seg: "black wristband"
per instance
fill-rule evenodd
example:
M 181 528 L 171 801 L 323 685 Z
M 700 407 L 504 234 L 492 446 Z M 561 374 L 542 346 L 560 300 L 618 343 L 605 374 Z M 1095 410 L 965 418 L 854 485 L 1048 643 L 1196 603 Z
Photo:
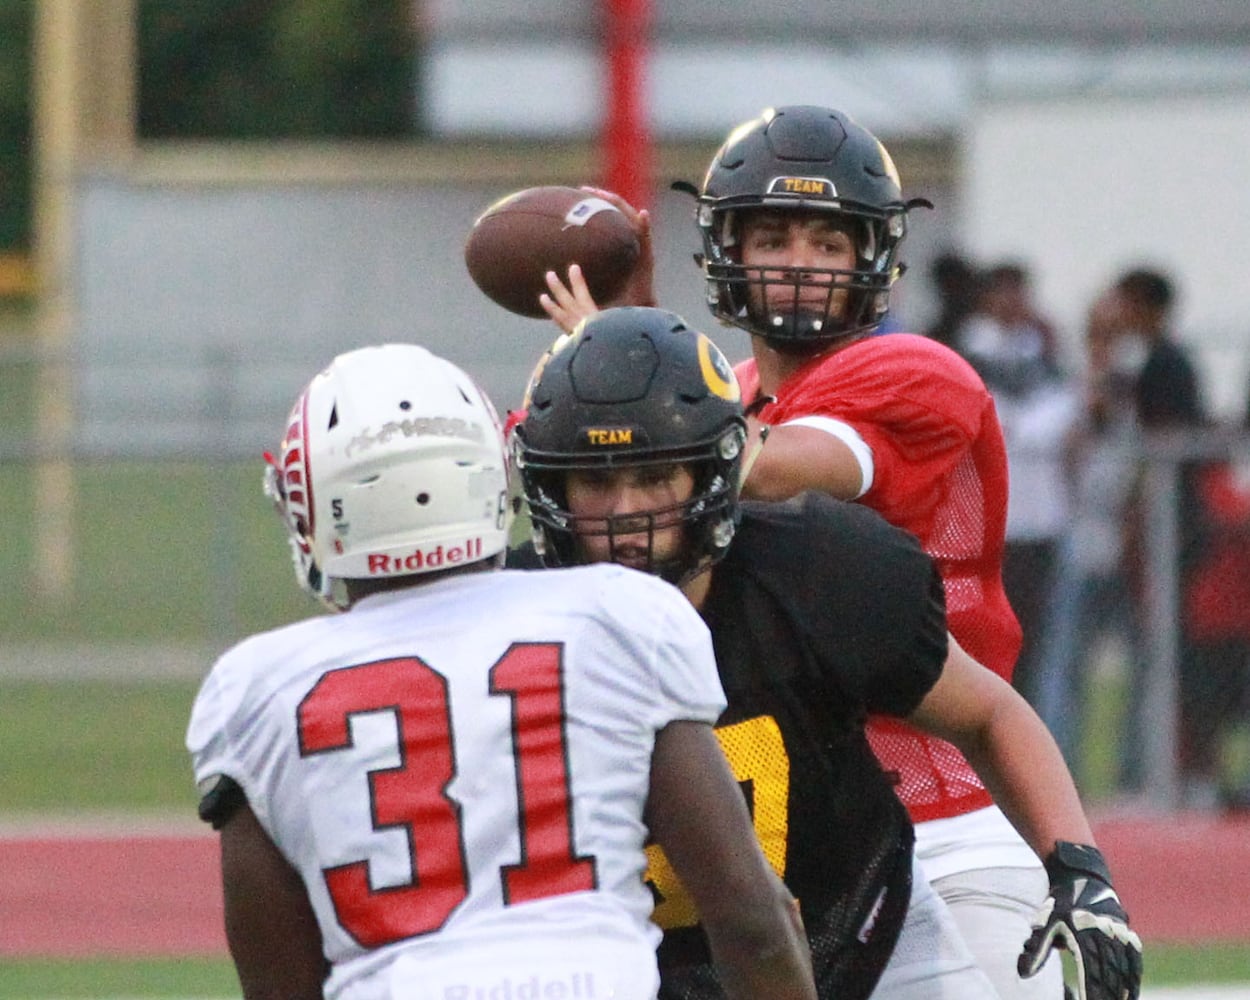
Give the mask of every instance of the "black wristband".
M 1106 861 L 1100 851 L 1092 845 L 1085 845 L 1064 841 L 1056 841 L 1054 850 L 1043 863 L 1052 884 L 1062 879 L 1070 879 L 1073 874 L 1084 874 L 1098 879 L 1110 885 L 1111 877 Z

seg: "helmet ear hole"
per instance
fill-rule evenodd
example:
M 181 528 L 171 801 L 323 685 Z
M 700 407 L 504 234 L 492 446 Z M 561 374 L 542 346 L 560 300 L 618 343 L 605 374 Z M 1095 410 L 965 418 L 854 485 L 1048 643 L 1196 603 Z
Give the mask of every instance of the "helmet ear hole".
M 717 452 L 724 461 L 733 461 L 741 457 L 745 442 L 746 434 L 744 429 L 740 427 L 734 427 L 721 436 L 717 444 Z

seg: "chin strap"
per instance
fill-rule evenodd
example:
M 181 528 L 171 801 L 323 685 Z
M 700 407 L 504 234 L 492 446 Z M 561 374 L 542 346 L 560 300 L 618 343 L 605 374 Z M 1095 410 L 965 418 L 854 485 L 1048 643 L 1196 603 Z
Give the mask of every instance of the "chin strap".
M 739 480 L 739 490 L 745 484 L 752 468 L 759 456 L 770 432 L 770 425 L 761 425 L 759 437 L 756 442 L 743 458 Z M 744 416 L 748 418 L 755 416 L 767 406 L 776 402 L 777 396 L 761 394 L 744 409 Z
M 769 425 L 761 425 L 759 438 L 744 457 L 741 466 L 741 471 L 739 485 L 740 489 L 744 486 L 751 471 L 762 450 L 771 429 Z

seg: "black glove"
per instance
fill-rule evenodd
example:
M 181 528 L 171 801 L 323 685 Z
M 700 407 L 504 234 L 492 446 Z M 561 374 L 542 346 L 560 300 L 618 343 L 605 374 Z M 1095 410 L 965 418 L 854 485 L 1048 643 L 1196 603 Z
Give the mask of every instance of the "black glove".
M 1142 969 L 1141 940 L 1128 926 L 1128 918 L 1112 886 L 1109 871 L 1103 856 L 1095 847 L 1058 841 L 1054 852 L 1044 862 L 1050 881 L 1050 895 L 1033 920 L 1034 931 L 1024 945 L 1016 967 L 1023 978 L 1037 974 L 1055 947 L 1065 948 L 1072 954 L 1076 968 L 1079 1000 L 1136 1000 L 1139 994 Z

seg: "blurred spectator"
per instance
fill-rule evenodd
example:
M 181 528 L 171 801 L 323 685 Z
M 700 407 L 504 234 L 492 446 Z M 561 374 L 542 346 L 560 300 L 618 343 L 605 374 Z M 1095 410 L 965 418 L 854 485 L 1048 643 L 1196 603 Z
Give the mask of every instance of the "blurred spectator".
M 1135 385 L 1135 397 L 1139 422 L 1145 430 L 1200 425 L 1206 422 L 1197 372 L 1186 350 L 1174 339 L 1170 325 L 1175 295 L 1172 281 L 1162 272 L 1144 268 L 1127 271 L 1115 284 L 1114 291 L 1120 306 L 1118 351 L 1130 356 L 1141 355 L 1142 366 Z
M 1175 296 L 1173 281 L 1165 273 L 1147 267 L 1126 271 L 1113 285 L 1113 296 L 1118 309 L 1116 332 L 1116 357 L 1130 369 L 1140 364 L 1132 389 L 1138 428 L 1146 435 L 1162 431 L 1202 428 L 1208 425 L 1196 368 L 1184 347 L 1175 340 L 1171 325 Z M 1186 708 L 1180 716 L 1180 755 L 1187 796 L 1200 804 L 1214 797 L 1214 778 L 1193 755 L 1191 748 L 1204 744 L 1203 720 L 1217 711 L 1193 667 L 1195 659 L 1188 623 L 1182 618 L 1178 647 L 1180 701 Z M 1203 542 L 1199 479 L 1207 461 L 1181 462 L 1178 486 L 1179 570 L 1183 581 L 1188 577 Z M 1145 534 L 1147 497 L 1144 491 L 1144 477 L 1139 475 L 1126 520 L 1128 532 L 1125 555 L 1127 573 L 1137 602 L 1144 602 L 1150 582 L 1147 575 Z M 1129 789 L 1142 787 L 1142 750 L 1144 678 L 1140 675 L 1130 678 L 1130 711 L 1121 760 L 1121 779 Z
M 980 281 L 978 307 L 958 329 L 955 346 L 982 377 L 994 397 L 1005 440 L 1010 480 L 1003 569 L 1004 586 L 1023 631 L 1023 643 L 1012 682 L 1036 707 L 1039 697 L 1037 671 L 1061 541 L 1069 520 L 1068 491 L 1063 461 L 1064 445 L 1079 415 L 1079 400 L 1076 390 L 1057 362 L 1052 326 L 1034 308 L 1028 271 L 1018 263 L 1002 263 L 987 270 Z
M 1117 640 L 1128 661 L 1130 678 L 1141 679 L 1144 662 L 1137 608 L 1129 590 L 1124 562 L 1125 522 L 1135 482 L 1139 437 L 1132 391 L 1140 365 L 1124 366 L 1125 358 L 1115 350 L 1122 306 L 1113 292 L 1105 292 L 1091 306 L 1087 318 L 1085 347 L 1087 360 L 1082 407 L 1066 444 L 1065 460 L 1071 500 L 1071 519 L 1062 543 L 1046 628 L 1044 650 L 1038 670 L 1038 712 L 1048 725 L 1075 772 L 1081 736 L 1081 721 L 1092 654 L 1100 641 Z M 1133 733 L 1140 748 L 1140 731 L 1132 723 Z
M 925 332 L 928 337 L 953 348 L 960 328 L 977 305 L 978 277 L 977 270 L 964 256 L 949 250 L 933 260 L 928 273 L 937 295 L 939 310 L 937 317 Z

